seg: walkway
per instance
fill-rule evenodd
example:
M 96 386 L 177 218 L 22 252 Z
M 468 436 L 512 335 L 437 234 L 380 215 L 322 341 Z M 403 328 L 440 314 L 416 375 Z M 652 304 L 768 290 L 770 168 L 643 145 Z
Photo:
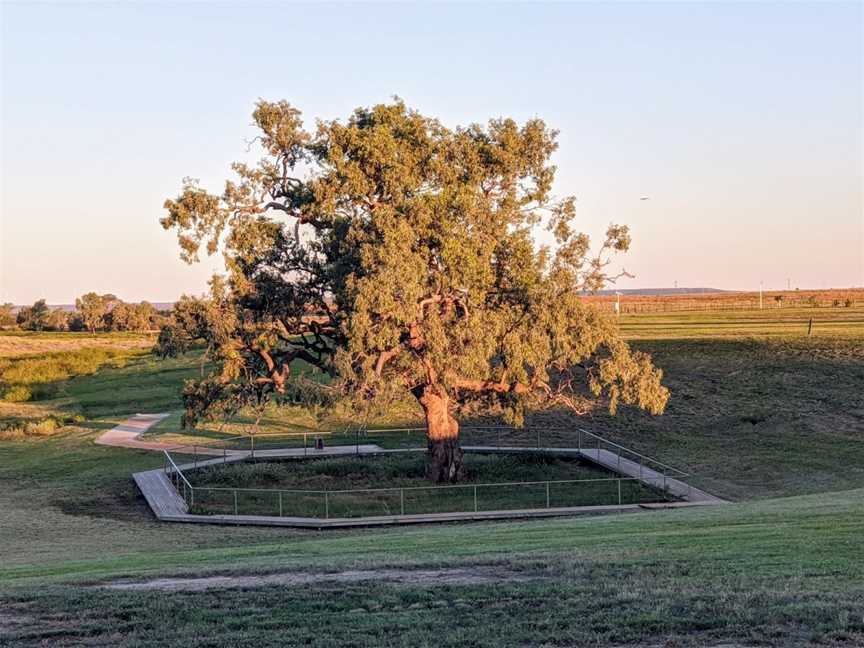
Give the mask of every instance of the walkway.
M 204 461 L 197 461 L 180 467 L 184 469 L 228 461 L 238 461 L 249 457 L 274 458 L 292 458 L 322 456 L 335 456 L 359 454 L 377 454 L 385 451 L 376 444 L 365 444 L 345 446 L 332 446 L 317 450 L 313 448 L 289 448 L 248 451 L 235 449 L 225 450 L 201 445 L 175 444 L 158 441 L 141 441 L 138 437 L 171 414 L 161 413 L 158 414 L 137 414 L 100 436 L 94 443 L 108 446 L 159 451 L 167 450 L 173 453 L 194 456 L 204 455 L 220 458 Z
M 726 503 L 722 499 L 696 488 L 680 480 L 662 474 L 637 462 L 630 460 L 608 450 L 590 449 L 582 448 L 580 452 L 581 456 L 611 471 L 634 478 L 648 485 L 664 489 L 673 496 L 688 503 L 698 503 L 715 504 Z
M 184 500 L 163 470 L 157 469 L 136 473 L 132 476 L 157 518 L 164 521 L 191 522 L 217 524 L 244 524 L 317 528 L 492 519 L 559 516 L 566 515 L 632 512 L 640 509 L 673 508 L 726 503 L 722 499 L 694 487 L 679 479 L 672 478 L 608 450 L 588 448 L 507 448 L 492 446 L 465 446 L 464 451 L 481 453 L 524 452 L 579 456 L 624 477 L 634 478 L 649 486 L 665 489 L 680 501 L 637 505 L 568 507 L 567 508 L 397 515 L 357 518 L 332 518 L 328 519 L 292 517 L 201 515 L 190 514 Z M 195 456 L 193 462 L 179 466 L 181 471 L 213 464 L 239 462 L 254 455 L 250 451 L 217 449 L 204 446 L 179 445 L 156 441 L 140 441 L 139 436 L 170 414 L 137 414 L 99 437 L 95 443 L 111 446 L 150 450 L 169 450 L 175 453 Z M 289 448 L 254 451 L 255 458 L 294 458 L 318 456 L 370 455 L 409 451 L 405 449 L 384 449 L 374 443 L 348 446 L 331 446 L 318 450 L 311 448 Z M 201 455 L 214 458 L 199 460 Z
M 550 454 L 558 456 L 578 456 L 620 475 L 636 479 L 649 486 L 666 490 L 674 497 L 690 504 L 719 504 L 727 501 L 699 489 L 681 480 L 667 476 L 635 461 L 626 458 L 609 450 L 590 448 L 502 448 L 492 446 L 464 446 L 464 451 L 472 452 L 495 453 L 499 452 L 514 453 L 521 452 Z
M 169 416 L 169 413 L 146 414 L 139 413 L 128 419 L 121 424 L 102 434 L 95 442 L 100 445 L 151 450 L 159 450 L 172 449 L 174 445 L 161 442 L 145 442 L 137 439 L 141 435 L 156 424 Z

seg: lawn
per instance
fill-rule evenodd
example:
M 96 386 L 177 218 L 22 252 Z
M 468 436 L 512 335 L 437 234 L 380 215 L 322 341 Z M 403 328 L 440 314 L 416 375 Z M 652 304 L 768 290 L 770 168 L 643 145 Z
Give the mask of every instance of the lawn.
M 601 409 L 580 419 L 565 411 L 540 412 L 528 417 L 528 430 L 511 434 L 513 445 L 534 444 L 539 432 L 541 445 L 574 446 L 579 426 L 694 474 L 694 484 L 723 497 L 739 500 L 864 487 L 864 309 L 850 309 L 777 309 L 764 311 L 622 315 L 621 326 L 633 345 L 652 354 L 673 394 L 665 414 L 659 418 L 623 408 L 614 418 Z M 293 438 L 259 436 L 257 446 L 288 445 L 302 446 L 313 433 L 350 427 L 345 418 L 291 408 L 268 411 L 261 423 L 260 433 L 297 433 Z M 222 442 L 226 437 L 251 433 L 249 417 L 225 426 L 218 435 L 212 425 L 199 432 L 180 431 L 178 412 L 151 431 L 153 436 L 177 443 L 210 443 L 249 448 L 249 437 Z M 377 432 L 373 429 L 359 440 L 390 448 L 423 446 L 422 431 Z M 386 418 L 375 419 L 371 427 L 422 426 L 410 404 Z M 465 444 L 497 444 L 496 436 L 467 429 L 478 421 L 466 420 Z M 814 313 L 836 325 L 829 332 L 816 325 L 808 338 L 804 316 Z M 354 443 L 352 434 L 334 436 L 332 443 Z
M 334 645 L 511 645 L 701 646 L 718 645 L 864 645 L 864 415 L 864 312 L 860 309 L 813 309 L 813 335 L 806 336 L 810 312 L 781 311 L 622 315 L 621 328 L 636 346 L 652 353 L 674 395 L 662 418 L 624 411 L 614 418 L 602 412 L 576 420 L 560 412 L 536 414 L 528 422 L 536 429 L 584 427 L 697 474 L 696 484 L 738 503 L 718 507 L 601 517 L 320 532 L 283 529 L 159 524 L 155 522 L 128 475 L 162 464 L 157 453 L 96 446 L 92 440 L 117 421 L 137 411 L 174 411 L 153 434 L 167 439 L 185 435 L 203 442 L 248 430 L 248 419 L 229 430 L 179 431 L 179 390 L 184 380 L 201 373 L 197 354 L 163 362 L 132 348 L 122 364 L 105 363 L 94 373 L 56 382 L 48 399 L 0 404 L 0 416 L 24 418 L 77 414 L 81 419 L 44 437 L 27 436 L 0 443 L 0 645 L 236 646 Z M 358 581 L 178 592 L 107 590 L 92 585 L 121 578 L 276 573 L 307 575 L 356 569 L 425 570 L 456 567 L 490 570 L 501 575 L 486 583 Z M 322 431 L 335 423 L 324 412 L 268 411 L 261 432 Z M 412 441 L 410 433 L 369 433 L 372 441 L 395 445 Z M 414 424 L 409 410 L 377 422 L 380 426 Z
M 859 539 L 864 531 L 864 490 L 717 507 L 597 518 L 454 525 L 340 533 L 276 534 L 251 542 L 232 528 L 205 528 L 218 542 L 205 549 L 187 534 L 186 525 L 165 525 L 162 546 L 122 552 L 115 537 L 104 537 L 101 555 L 49 564 L 5 566 L 0 571 L 0 604 L 7 618 L 7 646 L 100 645 L 135 646 L 430 645 L 432 636 L 436 645 L 648 645 L 701 646 L 735 642 L 747 645 L 800 646 L 813 644 L 856 646 L 864 640 L 864 565 Z M 186 575 L 291 573 L 305 575 L 354 569 L 428 570 L 454 567 L 484 569 L 502 576 L 485 584 L 390 583 L 386 581 L 315 583 L 294 587 L 250 587 L 178 592 L 105 590 L 91 585 L 110 580 Z

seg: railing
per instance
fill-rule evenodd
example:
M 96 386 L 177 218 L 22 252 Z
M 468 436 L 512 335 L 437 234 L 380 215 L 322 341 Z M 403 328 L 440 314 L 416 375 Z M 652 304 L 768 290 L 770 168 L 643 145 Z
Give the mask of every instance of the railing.
M 183 499 L 187 506 L 187 509 L 191 509 L 194 505 L 194 488 L 171 456 L 168 450 L 163 450 L 164 458 L 163 470 L 171 482 L 177 492 Z
M 499 426 L 472 426 L 460 430 L 461 445 L 500 450 L 513 449 L 570 450 L 629 476 L 604 479 L 469 484 L 340 490 L 252 489 L 192 486 L 169 452 L 165 451 L 165 471 L 189 509 L 213 510 L 217 512 L 238 514 L 242 507 L 246 514 L 285 516 L 286 498 L 298 517 L 331 517 L 333 498 L 344 503 L 352 499 L 356 509 L 361 494 L 366 494 L 366 506 L 356 510 L 373 509 L 375 515 L 406 515 L 406 492 L 410 509 L 417 513 L 449 512 L 440 510 L 444 492 L 461 493 L 463 497 L 451 497 L 457 508 L 443 506 L 453 511 L 479 511 L 479 501 L 489 504 L 484 510 L 515 508 L 550 508 L 596 504 L 632 503 L 626 494 L 638 486 L 668 499 L 670 495 L 670 481 L 688 477 L 688 473 L 583 429 L 550 428 L 533 430 Z M 298 450 L 293 456 L 314 456 L 314 438 L 323 437 L 334 445 L 354 445 L 356 453 L 360 454 L 360 446 L 374 439 L 377 443 L 385 436 L 389 445 L 418 449 L 425 444 L 425 428 L 388 428 L 390 429 L 292 433 L 273 433 L 223 438 L 210 445 L 180 445 L 172 450 L 193 455 L 193 468 L 206 457 L 223 461 L 288 456 L 285 450 Z M 616 483 L 616 488 L 601 497 L 571 498 L 568 504 L 551 505 L 564 484 L 591 484 L 595 490 L 601 482 Z M 510 497 L 478 497 L 492 490 L 501 491 L 511 489 Z M 420 506 L 422 498 L 412 496 L 422 492 L 434 494 L 435 501 Z M 525 493 L 539 487 L 546 498 L 526 497 Z M 252 510 L 265 509 L 267 513 L 252 513 L 247 506 L 240 507 L 245 498 Z M 347 506 L 347 513 L 336 517 L 354 517 L 351 506 Z M 218 496 L 225 493 L 230 493 L 227 503 Z M 466 500 L 465 490 L 470 489 L 473 497 Z M 511 493 L 514 489 L 522 493 L 514 498 Z M 271 444 L 278 439 L 278 448 Z M 269 498 L 271 504 L 261 504 Z
M 196 465 L 199 459 L 221 457 L 225 462 L 230 457 L 235 458 L 239 455 L 254 459 L 272 456 L 277 451 L 296 449 L 299 456 L 315 455 L 315 440 L 321 438 L 329 446 L 353 447 L 358 455 L 362 445 L 375 444 L 387 449 L 416 449 L 426 447 L 426 427 L 340 430 L 334 431 L 263 433 L 218 438 L 206 443 L 176 445 L 172 449 L 193 456 Z M 629 461 L 670 477 L 688 477 L 688 473 L 583 429 L 556 427 L 534 428 L 518 428 L 503 426 L 465 426 L 460 429 L 460 442 L 463 447 L 484 447 L 492 449 L 551 449 L 604 450 L 616 454 L 616 462 Z
M 687 477 L 691 474 L 616 443 L 583 429 L 577 429 L 577 448 L 581 451 L 598 450 L 610 452 L 616 456 L 617 464 L 620 469 L 623 460 L 635 463 L 641 468 L 649 468 L 661 475 L 679 477 Z M 640 469 L 640 477 L 642 476 Z
M 530 509 L 552 509 L 589 506 L 619 506 L 670 500 L 659 481 L 651 488 L 646 488 L 644 482 L 634 478 L 599 478 L 593 479 L 514 482 L 333 490 L 272 489 L 190 486 L 184 497 L 190 512 L 204 514 L 242 515 L 315 518 L 349 518 L 419 514 L 456 513 Z

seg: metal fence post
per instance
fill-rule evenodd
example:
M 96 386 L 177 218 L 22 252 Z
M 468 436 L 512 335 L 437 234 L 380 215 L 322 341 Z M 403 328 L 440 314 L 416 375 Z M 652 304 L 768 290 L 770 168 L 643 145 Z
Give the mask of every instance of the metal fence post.
M 237 490 L 235 489 L 233 490 L 234 506 L 234 514 L 238 516 L 238 497 Z
M 622 504 L 622 492 L 621 481 L 620 477 L 617 481 L 618 498 L 618 502 L 619 508 Z
M 304 445 L 303 446 L 304 452 L 304 456 L 308 455 L 307 454 L 307 434 L 305 431 L 303 434 L 303 441 Z
M 283 517 L 283 494 L 281 490 L 280 490 L 278 494 L 279 496 L 279 517 Z
M 404 489 L 400 487 L 400 507 L 401 515 L 405 516 L 404 499 Z
M 190 487 L 190 498 L 189 509 L 193 508 L 194 506 L 194 487 Z
M 475 484 L 473 488 L 474 506 L 474 512 L 478 512 L 478 502 L 477 491 L 477 487 Z
M 324 491 L 325 503 L 325 518 L 329 518 L 329 498 L 328 491 Z

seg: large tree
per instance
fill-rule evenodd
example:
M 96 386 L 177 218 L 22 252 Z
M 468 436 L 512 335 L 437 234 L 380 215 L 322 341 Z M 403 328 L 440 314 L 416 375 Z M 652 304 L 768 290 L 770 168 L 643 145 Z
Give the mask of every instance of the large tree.
M 45 299 L 39 299 L 31 306 L 24 306 L 18 311 L 16 319 L 18 325 L 24 329 L 38 331 L 42 331 L 48 327 L 49 318 L 51 310 L 47 304 Z
M 76 299 L 76 309 L 89 332 L 93 333 L 99 330 L 103 330 L 107 328 L 107 317 L 112 309 L 120 301 L 112 294 L 106 294 L 100 295 L 94 292 L 90 292 Z
M 222 248 L 228 269 L 227 281 L 216 280 L 213 304 L 219 316 L 210 319 L 205 331 L 218 371 L 185 389 L 188 421 L 240 394 L 259 400 L 291 389 L 291 364 L 300 359 L 333 376 L 333 386 L 357 400 L 385 399 L 410 392 L 426 417 L 430 459 L 428 474 L 435 482 L 459 480 L 464 472 L 457 414 L 465 408 L 497 409 L 519 424 L 526 408 L 560 406 L 583 414 L 603 401 L 613 411 L 622 403 L 661 413 L 669 395 L 648 355 L 631 350 L 617 335 L 615 325 L 579 297 L 614 280 L 607 272 L 612 254 L 625 251 L 631 243 L 627 227 L 610 225 L 604 241 L 592 252 L 587 235 L 574 231 L 575 198 L 553 198 L 555 133 L 537 118 L 520 125 L 511 119 L 494 119 L 483 125 L 449 128 L 397 101 L 356 110 L 346 121 L 320 121 L 314 131 L 304 130 L 299 111 L 286 102 L 259 101 L 253 114 L 263 157 L 255 166 L 239 162 L 220 196 L 209 193 L 188 178 L 178 198 L 166 200 L 163 227 L 177 231 L 183 259 L 195 262 L 202 247 L 211 255 Z
M 0 304 L 0 327 L 5 326 L 12 326 L 16 324 L 15 305 L 8 302 Z
M 106 329 L 114 331 L 134 331 L 141 332 L 151 330 L 152 323 L 157 314 L 156 309 L 149 302 L 143 301 L 137 304 L 123 302 L 118 300 L 111 311 L 103 317 Z

